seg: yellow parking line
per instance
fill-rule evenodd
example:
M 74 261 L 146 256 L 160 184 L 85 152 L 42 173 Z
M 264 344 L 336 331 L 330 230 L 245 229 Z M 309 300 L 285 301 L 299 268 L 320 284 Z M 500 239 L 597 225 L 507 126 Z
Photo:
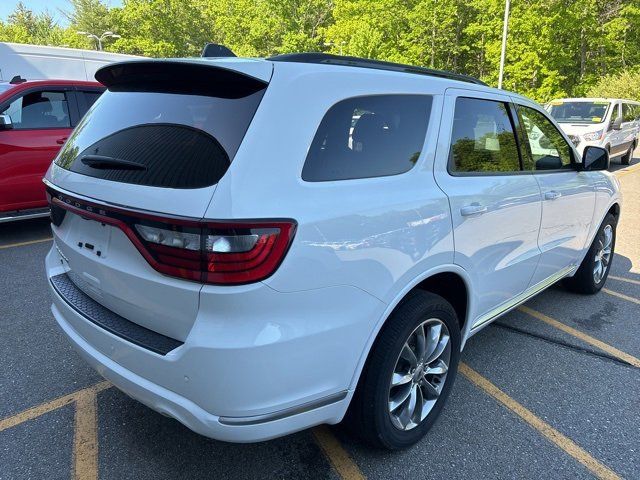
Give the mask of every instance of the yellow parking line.
M 620 350 L 601 341 L 582 332 L 552 318 L 542 313 L 525 306 L 520 306 L 519 310 L 549 325 L 573 336 L 623 361 L 636 367 L 640 368 L 640 359 Z
M 44 414 L 62 407 L 75 401 L 85 393 L 90 392 L 96 393 L 112 386 L 109 382 L 104 381 L 95 385 L 57 398 L 53 400 L 28 409 L 24 411 L 4 419 L 0 420 L 0 432 L 7 429 L 18 425 L 27 421 L 38 417 Z
M 621 478 L 614 472 L 596 459 L 570 439 L 548 424 L 538 417 L 532 412 L 502 391 L 488 380 L 472 369 L 468 365 L 461 363 L 459 367 L 459 372 L 474 384 L 517 415 L 533 428 L 565 452 L 583 465 L 599 479 L 616 480 Z
M 88 389 L 77 395 L 76 404 L 73 455 L 73 478 L 77 480 L 97 480 L 98 476 L 98 449 L 97 426 L 97 395 L 94 390 Z
M 53 237 L 51 237 L 42 239 L 35 240 L 22 242 L 4 245 L 0 245 L 0 250 L 5 249 L 24 246 L 41 243 L 51 241 Z
M 615 172 L 614 175 L 615 175 L 619 178 L 624 176 L 635 172 L 640 170 L 640 164 L 634 166 L 618 171 L 620 172 Z
M 608 275 L 608 278 L 611 279 L 619 281 L 621 281 L 637 285 L 640 285 L 640 281 L 612 275 Z
M 610 290 L 611 289 L 602 288 L 602 291 L 608 294 L 640 305 L 640 300 L 630 296 L 614 291 Z
M 343 480 L 363 480 L 366 478 L 352 459 L 339 442 L 331 432 L 328 426 L 322 425 L 313 429 L 312 432 L 317 442 L 329 460 L 334 469 Z

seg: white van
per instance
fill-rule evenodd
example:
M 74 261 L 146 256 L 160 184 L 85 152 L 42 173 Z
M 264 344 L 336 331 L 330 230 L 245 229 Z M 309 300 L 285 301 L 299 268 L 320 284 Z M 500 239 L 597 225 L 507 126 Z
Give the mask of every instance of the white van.
M 629 165 L 635 149 L 638 145 L 638 135 L 640 131 L 640 102 L 622 99 L 602 98 L 568 98 L 550 101 L 546 108 L 573 142 L 581 155 L 586 145 L 600 146 L 608 149 L 611 159 L 618 157 L 623 165 Z
M 141 58 L 136 56 L 112 53 L 101 51 L 21 44 L 0 42 L 0 81 L 9 81 L 16 76 L 32 80 L 55 79 L 93 81 L 95 73 L 99 68 L 113 62 Z

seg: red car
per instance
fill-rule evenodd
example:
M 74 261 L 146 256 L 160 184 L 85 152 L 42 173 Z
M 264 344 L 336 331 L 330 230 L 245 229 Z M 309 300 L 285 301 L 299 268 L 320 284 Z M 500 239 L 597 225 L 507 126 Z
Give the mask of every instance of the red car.
M 48 167 L 75 126 L 104 90 L 103 86 L 96 82 L 65 80 L 46 80 L 28 81 L 17 77 L 8 82 L 0 82 L 0 223 L 14 220 L 40 217 L 49 215 L 45 191 L 42 179 Z

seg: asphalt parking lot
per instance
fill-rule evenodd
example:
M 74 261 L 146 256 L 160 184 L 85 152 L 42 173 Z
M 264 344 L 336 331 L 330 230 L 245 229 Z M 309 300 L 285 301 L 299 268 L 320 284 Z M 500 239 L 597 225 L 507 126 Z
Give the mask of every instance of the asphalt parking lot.
M 43 259 L 51 244 L 48 219 L 0 225 L 0 479 L 47 478 L 153 479 L 178 478 L 252 479 L 467 478 L 640 478 L 640 183 L 640 159 L 636 158 L 631 167 L 612 166 L 623 185 L 624 205 L 611 274 L 604 290 L 593 297 L 579 296 L 555 286 L 493 324 L 470 340 L 462 356 L 461 372 L 442 415 L 429 435 L 411 450 L 393 453 L 372 450 L 350 438 L 340 427 L 321 427 L 269 442 L 247 445 L 225 444 L 196 435 L 172 419 L 161 416 L 111 387 L 81 360 L 62 335 L 49 310 L 50 300 L 43 271 Z

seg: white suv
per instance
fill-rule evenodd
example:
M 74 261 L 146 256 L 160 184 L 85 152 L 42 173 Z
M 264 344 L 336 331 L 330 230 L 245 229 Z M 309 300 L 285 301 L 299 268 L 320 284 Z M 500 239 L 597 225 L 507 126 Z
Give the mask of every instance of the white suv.
M 46 259 L 55 319 L 84 358 L 118 388 L 159 412 L 175 418 L 196 432 L 225 441 L 246 442 L 272 438 L 322 423 L 336 424 L 345 417 L 368 442 L 389 448 L 403 448 L 419 440 L 433 424 L 451 389 L 464 342 L 492 321 L 560 279 L 578 292 L 595 293 L 604 285 L 613 253 L 620 202 L 617 180 L 607 172 L 608 154 L 599 147 L 586 148 L 583 160 L 541 106 L 525 98 L 492 88 L 468 77 L 395 64 L 318 54 L 291 54 L 263 60 L 236 59 L 140 60 L 103 67 L 96 76 L 108 89 L 75 130 L 46 175 L 55 242 Z M 543 151 L 531 148 L 533 131 Z
M 580 154 L 589 145 L 604 147 L 610 154 L 610 158 L 619 158 L 622 165 L 629 165 L 633 157 L 634 152 L 638 145 L 638 137 L 640 133 L 640 102 L 621 99 L 583 98 L 556 99 L 547 104 L 546 108 L 555 119 L 574 144 Z

